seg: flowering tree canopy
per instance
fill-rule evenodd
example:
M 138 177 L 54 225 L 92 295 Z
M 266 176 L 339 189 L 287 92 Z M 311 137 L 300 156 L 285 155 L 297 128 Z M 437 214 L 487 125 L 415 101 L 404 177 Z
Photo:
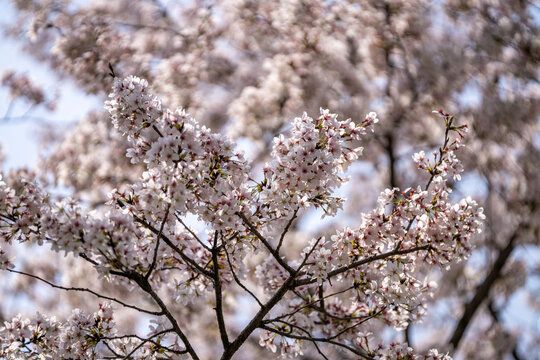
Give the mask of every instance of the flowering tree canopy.
M 524 284 L 538 272 L 539 261 L 515 254 L 520 247 L 538 254 L 539 149 L 538 136 L 539 87 L 537 9 L 528 1 L 309 1 L 200 1 L 171 3 L 159 1 L 44 1 L 15 1 L 16 17 L 7 27 L 7 34 L 20 40 L 28 52 L 105 104 L 64 133 L 52 135 L 37 167 L 3 172 L 0 179 L 0 275 L 6 279 L 1 297 L 23 297 L 32 305 L 20 314 L 1 313 L 0 358 L 13 359 L 245 359 L 275 357 L 366 359 L 490 359 L 506 355 L 519 359 L 534 358 L 540 334 L 524 329 L 521 339 L 502 318 L 515 291 L 535 291 Z M 53 111 L 59 95 L 41 90 L 28 76 L 8 70 L 2 78 L 13 100 Z M 533 300 L 526 307 L 532 314 L 539 304 Z M 235 143 L 249 144 L 246 154 Z

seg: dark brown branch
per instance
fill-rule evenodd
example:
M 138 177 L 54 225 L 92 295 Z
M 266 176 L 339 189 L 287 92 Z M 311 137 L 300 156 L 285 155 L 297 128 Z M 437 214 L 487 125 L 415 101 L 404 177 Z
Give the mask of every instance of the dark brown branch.
M 221 360 L 229 360 L 246 340 L 247 340 L 254 330 L 261 326 L 264 318 L 283 297 L 288 291 L 294 288 L 293 284 L 296 277 L 306 263 L 309 258 L 322 238 L 318 238 L 318 239 L 307 254 L 305 256 L 302 262 L 299 266 L 285 281 L 282 285 L 267 302 L 266 302 L 252 319 L 245 327 L 237 337 L 230 345 L 222 355 Z
M 86 261 L 96 266 L 100 264 L 86 255 L 86 254 L 81 252 L 81 253 L 77 254 Z
M 152 127 L 157 134 L 161 137 L 163 137 L 163 135 L 160 131 L 156 126 L 157 125 L 153 124 Z
M 255 329 L 257 329 L 261 324 L 263 319 L 268 313 L 283 297 L 292 286 L 296 274 L 292 274 L 282 285 L 274 294 L 268 302 L 266 302 L 252 319 L 249 324 L 245 327 L 237 337 L 230 345 L 228 349 L 222 354 L 221 360 L 230 360 L 234 354 L 247 339 Z
M 103 357 L 105 358 L 109 358 L 114 359 L 121 358 L 121 355 L 116 352 L 109 344 L 107 341 L 103 340 L 103 343 L 107 348 L 114 356 L 108 357 Z
M 327 310 L 326 312 L 326 310 L 324 294 L 324 289 L 323 284 L 320 284 L 318 288 L 318 295 L 320 306 L 319 305 L 320 311 L 326 319 Z M 314 308 L 317 308 L 315 305 Z
M 206 249 L 206 250 L 211 251 L 211 250 L 195 233 L 195 232 L 190 229 L 184 222 L 178 214 L 175 214 L 176 219 L 180 222 L 187 231 L 195 238 L 198 243 Z
M 406 343 L 409 347 L 413 347 L 412 340 L 412 325 L 413 324 L 409 323 L 404 332 L 405 337 L 405 341 Z
M 333 340 L 344 334 L 349 331 L 358 326 L 376 317 L 381 314 L 385 309 L 386 311 L 386 307 L 382 308 L 376 312 L 349 326 L 341 330 L 335 334 L 331 336 L 323 338 L 318 338 L 312 337 L 314 341 L 319 341 L 324 342 L 328 340 Z M 292 324 L 283 320 L 278 320 L 278 322 L 280 322 L 292 328 L 295 328 L 300 329 L 304 331 L 304 329 L 298 326 Z
M 397 180 L 396 160 L 395 147 L 395 140 L 392 132 L 388 131 L 385 135 L 386 144 L 386 151 L 388 156 L 389 162 L 389 184 L 391 189 L 398 187 Z
M 215 308 L 219 331 L 224 350 L 225 352 L 228 347 L 230 343 L 228 337 L 223 314 L 222 290 L 220 277 L 219 272 L 219 267 L 218 256 L 219 250 L 217 249 L 218 231 L 215 231 L 214 241 L 213 246 L 212 253 L 212 257 L 214 273 L 214 289 L 216 302 L 216 306 Z

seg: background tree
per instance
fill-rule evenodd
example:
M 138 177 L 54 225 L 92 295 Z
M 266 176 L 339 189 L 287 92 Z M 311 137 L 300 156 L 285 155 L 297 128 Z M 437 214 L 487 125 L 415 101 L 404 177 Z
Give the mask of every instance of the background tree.
M 131 74 L 146 78 L 168 108 L 182 106 L 200 122 L 236 137 L 249 138 L 255 160 L 264 164 L 275 134 L 286 132 L 289 120 L 303 111 L 316 115 L 320 106 L 328 107 L 343 119 L 361 120 L 367 111 L 376 110 L 381 121 L 374 136 L 367 140 L 364 162 L 352 167 L 350 185 L 342 190 L 352 200 L 336 222 L 328 221 L 314 233 L 306 230 L 311 211 L 296 213 L 282 250 L 284 254 L 295 254 L 305 246 L 305 236 L 329 236 L 344 225 L 359 226 L 359 213 L 375 207 L 379 190 L 427 183 L 430 175 L 411 171 L 411 154 L 421 149 L 437 149 L 444 129 L 430 113 L 433 108 L 449 109 L 464 123 L 468 123 L 471 131 L 459 156 L 464 160 L 466 186 L 454 186 L 454 194 L 472 193 L 487 211 L 486 227 L 481 239 L 476 240 L 473 261 L 458 264 L 443 273 L 427 268 L 421 271 L 441 284 L 432 301 L 447 307 L 401 334 L 387 335 L 421 350 L 431 347 L 447 350 L 458 349 L 464 358 L 490 358 L 507 355 L 516 358 L 535 358 L 538 333 L 517 333 L 501 319 L 515 291 L 533 291 L 538 265 L 534 257 L 515 256 L 518 248 L 537 254 L 538 238 L 537 220 L 538 184 L 538 60 L 540 52 L 537 5 L 526 1 L 443 1 L 372 1 L 358 2 L 280 1 L 274 2 L 238 1 L 176 3 L 155 1 L 71 4 L 64 1 L 17 2 L 18 16 L 9 27 L 9 33 L 27 44 L 27 50 L 60 74 L 73 78 L 82 89 L 104 99 L 112 85 L 111 70 L 120 77 Z M 100 211 L 110 190 L 138 181 L 146 166 L 133 167 L 122 155 L 131 144 L 113 128 L 108 115 L 99 111 L 89 115 L 51 147 L 38 171 L 45 179 L 70 188 L 72 195 Z M 76 261 L 68 258 L 64 268 L 28 261 L 27 270 L 51 280 L 64 277 L 65 284 L 95 285 L 124 298 L 134 296 L 118 286 L 92 281 Z M 65 303 L 84 308 L 87 298 L 58 297 L 48 299 L 34 298 L 36 306 L 65 308 Z M 41 287 L 19 278 L 15 288 L 30 294 Z M 191 303 L 177 314 L 189 319 L 201 309 Z M 211 316 L 206 322 L 197 317 L 201 329 L 218 331 Z M 16 93 L 36 100 L 36 90 L 28 90 Z M 526 305 L 527 313 L 537 314 L 535 301 Z M 15 74 L 4 82 L 15 90 Z M 136 321 L 132 318 L 124 326 L 133 328 Z M 258 261 L 248 264 L 253 274 Z M 10 175 L 14 179 L 22 177 L 20 173 Z

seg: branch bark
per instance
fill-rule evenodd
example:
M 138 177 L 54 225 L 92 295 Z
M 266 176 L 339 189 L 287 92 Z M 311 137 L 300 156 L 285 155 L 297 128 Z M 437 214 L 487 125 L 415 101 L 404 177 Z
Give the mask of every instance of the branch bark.
M 212 259 L 214 271 L 214 287 L 216 306 L 215 308 L 219 331 L 224 351 L 226 351 L 230 343 L 228 337 L 223 313 L 222 290 L 221 281 L 219 271 L 218 254 L 220 250 L 217 248 L 217 244 L 218 232 L 216 231 L 215 233 L 213 246 L 212 251 Z

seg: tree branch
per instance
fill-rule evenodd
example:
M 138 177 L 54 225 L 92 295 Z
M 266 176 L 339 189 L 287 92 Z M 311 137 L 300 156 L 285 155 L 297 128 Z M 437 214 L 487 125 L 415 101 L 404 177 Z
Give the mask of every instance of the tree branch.
M 395 250 L 377 255 L 372 256 L 352 263 L 329 272 L 327 276 L 327 280 L 331 278 L 342 273 L 357 267 L 374 261 L 385 259 L 392 256 L 398 255 L 402 255 L 415 252 L 431 249 L 433 245 L 427 244 L 425 245 L 419 246 L 403 250 Z M 317 279 L 308 278 L 295 281 L 294 285 L 295 287 L 314 283 Z
M 342 347 L 365 359 L 370 360 L 374 358 L 364 352 L 342 343 L 330 339 L 324 338 L 315 338 L 311 336 L 304 336 L 292 334 L 285 332 L 263 325 L 261 329 L 269 331 L 277 334 L 281 336 L 290 338 L 295 339 L 308 341 L 313 342 L 318 342 L 327 343 L 341 347 Z
M 299 307 L 293 311 L 285 314 L 283 314 L 274 318 L 265 320 L 264 324 L 274 322 L 283 318 L 292 316 L 297 313 L 307 308 L 312 308 L 320 312 L 321 312 L 321 309 L 315 305 L 318 302 L 320 302 L 320 298 L 309 302 Z M 344 293 L 354 288 L 354 286 L 350 286 L 342 290 L 329 294 L 325 295 L 324 298 L 325 299 Z M 345 320 L 344 318 L 341 318 L 329 313 L 326 310 L 325 315 L 329 316 L 338 320 Z M 293 291 L 298 297 L 305 301 L 305 299 L 301 295 L 296 292 L 298 291 Z M 363 317 L 348 317 L 346 320 L 359 319 Z
M 195 238 L 197 242 L 207 250 L 210 252 L 211 250 L 196 234 L 196 233 L 187 226 L 179 215 L 175 213 L 175 217 L 191 235 Z
M 289 276 L 278 290 L 274 294 L 267 303 L 265 303 L 257 313 L 236 338 L 222 355 L 221 360 L 229 360 L 240 347 L 249 337 L 253 331 L 261 326 L 264 318 L 270 311 L 283 297 L 290 289 L 294 288 L 293 284 L 294 280 L 305 264 L 322 238 L 319 238 L 310 250 L 305 256 L 302 262 L 296 270 Z
M 218 255 L 219 250 L 217 249 L 218 231 L 215 231 L 214 242 L 212 250 L 212 257 L 214 272 L 214 288 L 216 303 L 215 311 L 218 324 L 219 330 L 220 335 L 224 350 L 225 352 L 228 347 L 230 343 L 228 337 L 223 314 L 222 291 L 221 282 L 219 274 L 219 270 Z
M 495 322 L 501 324 L 499 316 L 499 313 L 495 308 L 493 301 L 488 302 L 488 309 L 490 314 Z M 514 359 L 515 360 L 522 360 L 521 356 L 518 354 L 517 349 L 517 345 L 515 345 L 512 349 L 511 353 Z M 503 329 L 505 336 L 508 337 L 508 333 Z
M 283 243 L 284 238 L 293 222 L 296 219 L 299 209 L 298 207 L 294 212 L 293 215 L 286 225 L 282 233 L 281 234 L 277 248 L 276 247 L 276 251 L 278 254 Z
M 152 335 L 148 338 L 144 338 L 134 334 L 129 335 L 111 336 L 103 337 L 99 339 L 104 340 L 108 340 L 127 339 L 136 339 L 142 341 L 138 345 L 131 350 L 126 356 L 121 357 L 123 360 L 130 359 L 132 355 L 141 347 L 148 342 L 152 343 L 155 346 L 159 349 L 162 349 L 168 352 L 180 355 L 181 354 L 186 354 L 188 350 L 174 350 L 160 344 L 152 339 L 161 335 L 164 335 L 171 332 L 174 332 L 174 329 L 166 329 Z M 121 356 L 114 352 L 115 356 L 114 359 L 119 358 Z

